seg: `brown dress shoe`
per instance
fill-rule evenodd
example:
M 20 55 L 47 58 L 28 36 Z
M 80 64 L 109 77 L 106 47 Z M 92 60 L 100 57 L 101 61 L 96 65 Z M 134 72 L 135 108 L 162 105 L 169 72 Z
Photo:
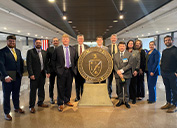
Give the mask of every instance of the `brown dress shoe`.
M 9 114 L 5 114 L 5 119 L 9 121 L 13 120 L 12 119 L 12 118 Z
M 21 113 L 22 114 L 26 112 L 20 108 L 18 109 L 13 110 L 18 113 Z
M 63 110 L 63 105 L 59 105 L 58 108 L 58 109 L 61 113 Z
M 165 104 L 165 105 L 160 108 L 163 109 L 168 109 L 173 106 L 171 105 L 173 104 L 168 103 Z
M 176 106 L 177 105 L 172 105 L 167 111 L 167 113 L 173 113 L 177 111 Z
M 31 107 L 33 108 L 30 108 L 30 112 L 33 113 L 35 113 L 35 108 Z
M 48 106 L 48 105 L 43 103 L 42 105 L 38 105 L 38 107 L 42 107 L 47 108 Z
M 72 106 L 74 105 L 70 102 L 67 102 L 66 105 L 68 106 Z

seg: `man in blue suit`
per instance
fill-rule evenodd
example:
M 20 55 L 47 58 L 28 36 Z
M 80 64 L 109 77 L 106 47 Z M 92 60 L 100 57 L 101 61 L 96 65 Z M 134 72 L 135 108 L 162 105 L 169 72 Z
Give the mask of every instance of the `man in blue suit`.
M 23 59 L 22 59 L 20 50 L 16 49 L 16 37 L 13 35 L 11 35 L 7 37 L 7 46 L 0 50 L 0 71 L 2 76 L 1 76 L 3 91 L 3 106 L 6 120 L 12 120 L 12 118 L 9 114 L 11 109 L 10 104 L 10 96 L 12 92 L 12 98 L 14 106 L 14 111 L 18 113 L 24 113 L 24 112 L 19 106 L 19 97 L 21 82 L 21 80 L 23 72 Z
M 148 88 L 149 92 L 149 98 L 148 102 L 149 104 L 157 102 L 156 101 L 156 86 L 158 75 L 160 75 L 160 64 L 159 66 L 160 60 L 160 55 L 159 50 L 158 52 L 155 48 L 156 45 L 154 41 L 151 41 L 149 44 L 150 51 L 148 53 L 146 57 L 146 67 L 145 69 L 147 73 Z

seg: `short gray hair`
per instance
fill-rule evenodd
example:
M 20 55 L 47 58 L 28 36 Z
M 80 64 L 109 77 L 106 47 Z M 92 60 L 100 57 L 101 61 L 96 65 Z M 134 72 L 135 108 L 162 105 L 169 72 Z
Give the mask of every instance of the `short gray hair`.
M 77 34 L 77 40 L 79 36 L 80 38 L 82 36 L 84 39 L 84 35 L 83 34 L 79 34 L 78 36 Z

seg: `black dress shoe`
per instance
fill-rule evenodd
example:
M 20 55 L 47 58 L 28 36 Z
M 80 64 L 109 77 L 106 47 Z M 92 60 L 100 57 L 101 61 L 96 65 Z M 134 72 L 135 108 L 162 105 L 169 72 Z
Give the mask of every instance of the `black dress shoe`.
M 75 102 L 79 101 L 81 99 L 79 98 L 75 98 Z
M 148 101 L 148 104 L 152 104 L 156 102 L 157 101 Z
M 125 103 L 119 101 L 116 105 L 116 107 L 118 107 L 122 105 L 123 104 Z
M 130 104 L 129 106 L 128 102 L 125 102 L 125 106 L 128 108 L 130 108 Z
M 136 100 L 134 100 L 133 99 L 132 104 L 136 104 Z
M 149 99 L 146 100 L 149 101 Z

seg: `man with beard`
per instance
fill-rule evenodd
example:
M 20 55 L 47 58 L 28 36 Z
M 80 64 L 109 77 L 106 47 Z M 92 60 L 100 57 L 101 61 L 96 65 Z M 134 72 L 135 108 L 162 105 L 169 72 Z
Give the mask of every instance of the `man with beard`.
M 166 95 L 166 99 L 167 103 L 163 106 L 162 105 L 161 109 L 168 109 L 167 112 L 170 113 L 174 113 L 176 111 L 177 99 L 177 47 L 173 45 L 173 41 L 171 36 L 168 36 L 164 37 L 164 42 L 167 47 L 162 53 L 161 66 L 161 73 L 163 80 L 164 86 L 165 84 Z
M 45 51 L 41 49 L 42 43 L 40 39 L 36 39 L 35 42 L 35 48 L 28 50 L 27 55 L 27 68 L 30 80 L 30 93 L 29 104 L 29 108 L 31 113 L 35 113 L 35 107 L 34 109 L 36 98 L 36 92 L 38 88 L 38 103 L 37 103 L 39 107 L 47 107 L 49 106 L 43 103 L 45 98 L 45 94 L 44 87 L 46 75 L 45 72 L 44 64 L 46 56 L 46 52 Z
M 3 96 L 3 106 L 5 115 L 5 119 L 10 121 L 13 118 L 9 115 L 10 111 L 10 96 L 12 92 L 12 99 L 14 106 L 14 111 L 18 113 L 24 113 L 24 112 L 19 106 L 19 97 L 21 82 L 21 80 L 23 72 L 23 61 L 21 56 L 21 52 L 16 47 L 16 37 L 13 35 L 11 35 L 7 37 L 7 46 L 0 50 L 0 72 L 2 80 Z
M 47 50 L 46 57 L 46 61 L 47 73 L 47 77 L 49 77 L 49 83 L 50 81 L 49 87 L 49 91 L 50 103 L 53 104 L 55 103 L 53 97 L 54 99 L 54 91 L 53 93 L 54 88 L 56 73 L 53 66 L 52 65 L 52 61 L 51 61 L 53 53 L 56 47 L 57 48 L 59 46 L 59 42 L 58 38 L 54 37 L 52 40 L 52 42 L 53 46 L 48 48 Z

